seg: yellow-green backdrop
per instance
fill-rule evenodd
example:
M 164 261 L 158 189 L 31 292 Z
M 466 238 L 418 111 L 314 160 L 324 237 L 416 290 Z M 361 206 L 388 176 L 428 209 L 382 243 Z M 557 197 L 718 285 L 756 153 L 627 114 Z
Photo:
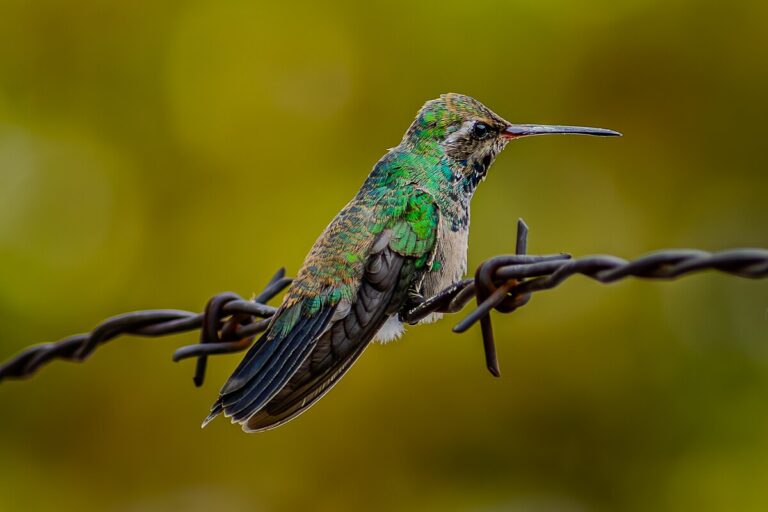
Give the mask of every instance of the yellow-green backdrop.
M 611 253 L 629 258 L 658 248 L 768 246 L 768 3 L 760 1 L 449 1 L 343 2 L 0 0 L 0 358 L 31 344 L 86 330 L 109 314 L 160 306 L 199 309 L 216 291 L 256 292 L 280 265 L 294 273 L 319 232 L 354 193 L 373 163 L 400 138 L 421 103 L 446 91 L 469 93 L 513 121 L 604 126 L 625 132 L 624 139 L 542 138 L 514 142 L 499 159 L 474 199 L 469 266 L 513 248 L 515 221 L 523 216 L 531 226 L 531 252 Z M 267 434 L 247 436 L 221 419 L 202 431 L 198 425 L 239 356 L 214 358 L 205 388 L 192 388 L 192 363 L 172 364 L 172 349 L 196 339 L 191 335 L 158 340 L 123 339 L 101 349 L 85 365 L 53 364 L 30 381 L 0 384 L 0 510 L 114 511 L 463 510 L 556 512 L 629 511 L 764 511 L 768 505 L 768 284 L 707 273 L 673 283 L 625 282 L 607 287 L 577 278 L 513 315 L 495 318 L 503 378 L 494 380 L 484 369 L 479 333 L 451 334 L 455 316 L 434 325 L 410 329 L 403 340 L 372 348 L 329 395 L 300 419 Z

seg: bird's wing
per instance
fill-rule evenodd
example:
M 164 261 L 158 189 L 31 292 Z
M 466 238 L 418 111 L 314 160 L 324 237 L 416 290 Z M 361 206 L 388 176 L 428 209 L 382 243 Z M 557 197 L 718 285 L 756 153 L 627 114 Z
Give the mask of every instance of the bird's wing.
M 346 372 L 358 358 L 390 315 L 397 313 L 407 296 L 408 291 L 431 264 L 434 251 L 439 212 L 431 196 L 425 192 L 416 191 L 410 196 L 408 207 L 401 217 L 380 234 L 372 252 L 366 261 L 365 272 L 355 300 L 344 315 L 337 315 L 330 328 L 319 338 L 312 351 L 292 378 L 265 407 L 249 418 L 243 428 L 248 431 L 260 431 L 270 429 L 288 421 L 304 411 L 325 394 Z
M 341 227 L 330 226 L 329 230 L 337 230 L 336 236 L 321 237 L 306 262 L 269 332 L 252 348 L 225 385 L 209 419 L 221 412 L 242 424 L 245 431 L 265 430 L 285 422 L 302 412 L 329 390 L 356 360 L 388 317 L 397 312 L 406 298 L 409 289 L 431 264 L 435 245 L 439 212 L 431 196 L 417 188 L 407 188 L 396 196 L 379 202 L 377 208 L 389 209 L 386 221 L 380 218 L 381 211 L 360 215 L 342 212 L 340 218 L 356 218 L 351 222 L 341 222 Z M 334 276 L 343 275 L 345 270 L 329 262 L 329 258 L 317 258 L 318 244 L 330 244 L 335 254 L 344 249 L 344 240 L 354 236 L 359 229 L 372 234 L 366 257 L 357 262 L 351 253 L 341 256 L 348 263 L 360 263 L 354 286 L 324 286 L 318 290 L 317 281 L 330 268 L 336 268 Z
M 366 272 L 354 303 L 348 305 L 348 310 L 333 322 L 332 326 L 318 340 L 311 352 L 290 380 L 265 407 L 249 418 L 244 428 L 250 431 L 266 430 L 289 420 L 307 408 L 332 387 L 344 374 L 362 353 L 387 318 L 396 311 L 396 296 L 403 295 L 403 289 L 398 290 L 398 282 L 402 281 L 406 259 L 386 246 L 382 251 L 369 257 Z M 381 236 L 387 238 L 391 234 L 386 231 Z

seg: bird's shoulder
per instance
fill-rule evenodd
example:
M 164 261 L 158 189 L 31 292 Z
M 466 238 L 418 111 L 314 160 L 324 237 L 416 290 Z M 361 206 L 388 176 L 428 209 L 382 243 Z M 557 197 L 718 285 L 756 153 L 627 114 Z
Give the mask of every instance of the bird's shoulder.
M 311 309 L 318 309 L 324 305 L 334 304 L 343 299 L 353 300 L 361 278 L 364 274 L 366 262 L 370 255 L 386 247 L 403 256 L 414 259 L 416 268 L 421 269 L 430 264 L 436 239 L 439 216 L 439 209 L 432 195 L 415 184 L 407 184 L 393 189 L 377 189 L 363 191 L 344 207 L 328 226 L 314 244 L 287 295 L 285 305 L 290 306 L 299 302 L 309 303 Z

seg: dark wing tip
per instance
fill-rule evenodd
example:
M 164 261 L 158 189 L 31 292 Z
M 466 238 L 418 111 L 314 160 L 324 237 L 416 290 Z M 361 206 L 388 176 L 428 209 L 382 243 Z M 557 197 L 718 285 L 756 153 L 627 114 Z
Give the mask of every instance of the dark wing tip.
M 326 306 L 312 316 L 301 316 L 286 334 L 272 336 L 270 330 L 253 346 L 220 392 L 220 396 L 211 408 L 211 412 L 202 423 L 203 428 L 217 416 L 222 413 L 236 423 L 242 424 L 266 405 L 274 395 L 278 393 L 298 369 L 311 350 L 319 335 L 324 330 L 334 313 L 336 306 Z

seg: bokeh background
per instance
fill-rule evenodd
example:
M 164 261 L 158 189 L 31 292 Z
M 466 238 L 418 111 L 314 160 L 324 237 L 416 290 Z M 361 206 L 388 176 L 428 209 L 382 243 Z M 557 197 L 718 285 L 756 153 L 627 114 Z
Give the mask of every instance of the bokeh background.
M 27 345 L 85 331 L 112 313 L 155 307 L 199 309 L 214 292 L 256 292 L 280 265 L 294 273 L 317 235 L 353 194 L 375 161 L 398 141 L 422 102 L 449 90 L 473 95 L 512 121 L 606 126 L 624 132 L 624 139 L 538 138 L 513 143 L 499 159 L 474 200 L 469 266 L 513 249 L 515 221 L 523 216 L 531 227 L 532 252 L 607 253 L 630 257 L 665 247 L 723 248 L 768 245 L 768 155 L 765 130 L 768 108 L 768 3 L 760 1 L 706 2 L 692 0 L 335 2 L 173 1 L 0 0 L 0 358 L 10 356 Z M 768 509 L 768 285 L 704 273 L 673 283 L 625 282 L 608 287 L 577 278 L 496 323 L 503 377 L 495 380 L 484 369 L 479 331 L 459 336 L 449 330 L 458 317 L 415 329 L 390 346 L 373 346 L 334 390 L 300 419 L 267 434 L 247 436 L 221 419 L 202 431 L 198 425 L 239 356 L 213 358 L 205 388 L 192 388 L 192 363 L 171 363 L 172 349 L 195 340 L 192 335 L 159 340 L 123 339 L 101 349 L 85 365 L 53 364 L 31 380 L 0 385 L 0 510 L 225 511 L 449 510 L 550 512 L 635 511 L 763 511 Z

